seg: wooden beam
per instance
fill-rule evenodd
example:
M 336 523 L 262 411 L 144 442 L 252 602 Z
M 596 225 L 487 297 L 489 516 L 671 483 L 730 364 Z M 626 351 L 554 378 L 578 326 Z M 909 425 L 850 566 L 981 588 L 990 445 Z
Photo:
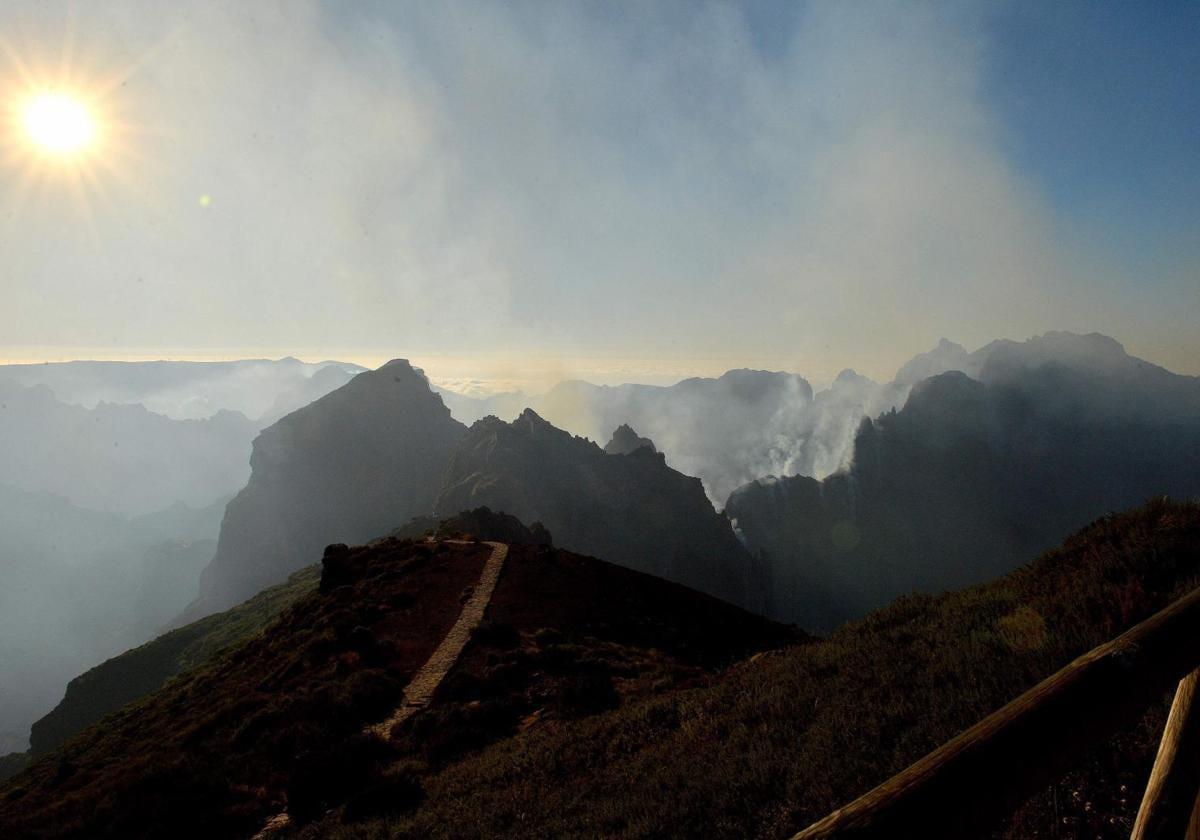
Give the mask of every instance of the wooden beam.
M 794 836 L 796 840 L 825 838 L 966 837 L 986 831 L 1035 793 L 1070 769 L 1086 749 L 1134 721 L 1200 663 L 1200 589 L 1195 590 L 1115 639 L 1092 650 L 881 785 Z
M 1131 840 L 1177 840 L 1186 836 L 1200 787 L 1200 671 L 1192 671 L 1178 685 L 1155 761 L 1133 829 Z

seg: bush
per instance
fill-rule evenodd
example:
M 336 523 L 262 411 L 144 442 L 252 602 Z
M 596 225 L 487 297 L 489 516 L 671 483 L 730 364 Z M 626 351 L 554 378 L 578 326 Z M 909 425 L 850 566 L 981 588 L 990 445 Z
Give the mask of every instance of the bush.
M 365 788 L 380 771 L 381 762 L 390 756 L 390 750 L 384 742 L 372 736 L 356 735 L 342 741 L 332 749 L 306 753 L 298 759 L 290 775 L 286 789 L 289 814 L 299 822 L 306 822 L 321 816 L 354 791 Z
M 566 717 L 579 717 L 613 709 L 619 706 L 620 699 L 610 675 L 606 674 L 588 674 L 567 678 L 564 682 L 560 698 L 561 709 Z
M 385 813 L 406 813 L 416 809 L 424 800 L 425 794 L 420 782 L 412 770 L 406 768 L 401 770 L 387 773 L 369 783 L 360 791 L 352 795 L 346 802 L 343 814 L 344 821 L 353 822 Z
M 520 635 L 510 624 L 499 622 L 484 621 L 470 633 L 472 641 L 482 646 L 505 650 L 510 650 L 520 646 Z

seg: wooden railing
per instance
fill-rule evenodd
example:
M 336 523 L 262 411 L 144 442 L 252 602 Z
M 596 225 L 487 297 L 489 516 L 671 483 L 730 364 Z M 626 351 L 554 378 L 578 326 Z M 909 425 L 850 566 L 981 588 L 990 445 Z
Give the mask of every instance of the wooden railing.
M 1097 647 L 879 786 L 796 835 L 794 840 L 831 838 L 962 838 L 982 835 L 1031 796 L 1069 771 L 1081 752 L 1133 722 L 1177 684 L 1176 693 L 1153 770 L 1133 829 L 1133 840 L 1180 840 L 1200 837 L 1194 814 L 1200 782 L 1200 698 L 1196 668 L 1200 668 L 1200 592 L 1199 588 L 1108 643 Z

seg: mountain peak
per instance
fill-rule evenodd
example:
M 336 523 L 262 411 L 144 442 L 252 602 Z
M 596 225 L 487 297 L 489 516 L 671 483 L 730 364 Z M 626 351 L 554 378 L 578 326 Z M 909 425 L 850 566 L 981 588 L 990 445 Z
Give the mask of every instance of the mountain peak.
M 608 444 L 604 447 L 604 451 L 609 454 L 617 454 L 621 455 L 630 454 L 641 449 L 648 449 L 652 454 L 657 452 L 655 445 L 649 438 L 640 437 L 634 429 L 628 424 L 621 424 L 614 432 Z

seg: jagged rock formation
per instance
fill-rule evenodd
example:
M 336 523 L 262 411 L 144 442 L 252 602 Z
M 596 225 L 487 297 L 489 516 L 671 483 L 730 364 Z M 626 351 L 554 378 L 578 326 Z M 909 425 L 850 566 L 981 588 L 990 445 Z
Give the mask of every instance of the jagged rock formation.
M 1104 337 L 1054 334 L 1027 343 L 995 342 L 977 369 L 981 382 L 955 370 L 927 379 L 915 386 L 904 408 L 864 422 L 856 435 L 853 466 L 820 482 L 803 476 L 753 482 L 732 494 L 725 508 L 752 551 L 764 555 L 772 567 L 775 615 L 787 616 L 811 629 L 825 629 L 912 590 L 935 591 L 977 582 L 1004 572 L 1099 515 L 1163 493 L 1184 499 L 1200 491 L 1200 378 L 1178 376 L 1125 354 L 1117 343 Z
M 404 360 L 394 360 L 376 370 L 358 375 L 346 385 L 275 423 L 254 441 L 250 482 L 227 507 L 215 557 L 202 576 L 200 596 L 184 616 L 190 620 L 238 602 L 319 558 L 325 545 L 337 542 L 359 543 L 386 533 L 399 523 L 432 510 L 442 472 L 452 449 L 466 431 L 431 390 L 425 376 Z
M 649 438 L 641 437 L 627 424 L 622 424 L 614 432 L 608 444 L 604 447 L 604 451 L 609 454 L 626 455 L 643 448 L 647 449 L 652 453 L 656 453 L 657 449 Z
M 726 521 L 714 511 L 699 481 L 668 468 L 662 455 L 643 447 L 625 455 L 609 455 L 596 444 L 558 429 L 529 409 L 509 425 L 492 416 L 474 424 L 450 461 L 435 513 L 446 516 L 482 505 L 514 515 L 523 521 L 545 523 L 558 545 L 681 583 L 753 609 L 761 607 L 767 583 L 758 567 L 737 540 Z

